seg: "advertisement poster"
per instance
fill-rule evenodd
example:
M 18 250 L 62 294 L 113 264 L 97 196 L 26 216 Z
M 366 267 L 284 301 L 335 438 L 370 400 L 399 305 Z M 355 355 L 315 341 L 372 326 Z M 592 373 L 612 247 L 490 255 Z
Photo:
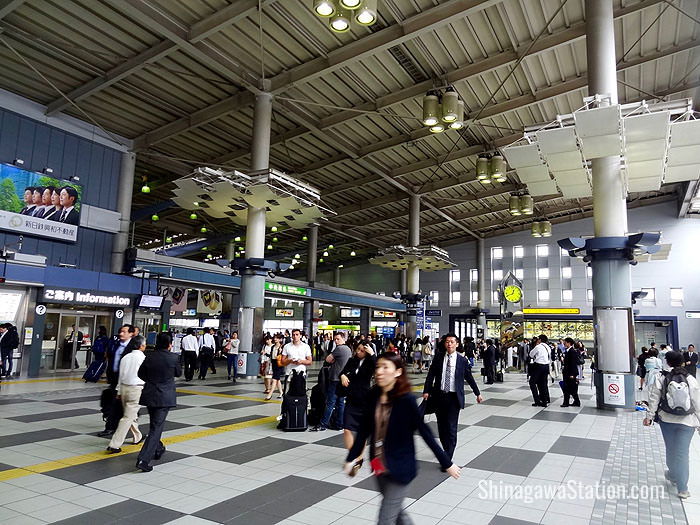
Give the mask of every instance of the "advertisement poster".
M 513 318 L 502 320 L 500 324 L 500 339 L 503 346 L 506 347 L 510 346 L 523 340 L 524 330 L 524 323 L 522 318 L 513 317 Z
M 187 288 L 171 287 L 167 287 L 160 293 L 164 296 L 164 301 L 171 301 L 171 306 L 170 311 L 175 312 L 184 312 L 187 308 Z
M 222 311 L 222 296 L 218 291 L 212 290 L 198 290 L 197 313 L 212 315 L 220 315 Z
M 53 240 L 75 242 L 77 238 L 83 189 L 80 185 L 41 174 L 24 170 L 12 165 L 0 164 L 0 229 L 12 231 L 14 233 L 45 237 Z

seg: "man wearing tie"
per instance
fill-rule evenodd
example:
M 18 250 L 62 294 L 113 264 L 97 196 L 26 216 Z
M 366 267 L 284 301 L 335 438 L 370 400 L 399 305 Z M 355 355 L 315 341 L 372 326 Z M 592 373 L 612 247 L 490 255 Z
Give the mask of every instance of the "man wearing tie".
M 61 189 L 59 196 L 60 204 L 62 208 L 61 214 L 58 217 L 58 222 L 74 225 L 79 225 L 79 213 L 75 208 L 76 201 L 78 197 L 78 194 L 74 187 L 66 186 Z
M 464 381 L 468 382 L 479 404 L 484 400 L 472 375 L 468 360 L 461 354 L 457 353 L 458 339 L 455 334 L 449 333 L 444 338 L 445 353 L 440 353 L 434 358 L 427 375 L 423 392 L 424 401 L 432 398 L 431 403 L 434 407 L 437 420 L 439 439 L 446 454 L 451 460 L 457 443 L 457 428 L 459 412 L 465 405 Z

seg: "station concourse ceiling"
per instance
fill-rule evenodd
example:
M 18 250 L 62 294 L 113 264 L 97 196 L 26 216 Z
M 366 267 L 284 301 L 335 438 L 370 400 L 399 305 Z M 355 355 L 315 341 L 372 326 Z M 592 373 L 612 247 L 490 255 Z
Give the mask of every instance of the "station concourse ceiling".
M 353 24 L 347 33 L 335 33 L 312 11 L 312 0 L 5 0 L 0 2 L 0 87 L 47 106 L 47 115 L 62 113 L 99 123 L 108 132 L 130 139 L 137 154 L 137 173 L 134 188 L 135 245 L 154 249 L 167 236 L 178 235 L 177 240 L 244 236 L 245 232 L 228 219 L 206 219 L 207 235 L 200 234 L 202 219 L 191 221 L 189 211 L 160 204 L 171 198 L 172 181 L 204 165 L 246 170 L 249 166 L 255 92 L 264 76 L 274 96 L 270 165 L 320 189 L 323 202 L 338 214 L 320 225 L 319 251 L 335 246 L 323 263 L 335 266 L 371 254 L 380 247 L 407 243 L 409 193 L 421 195 L 421 242 L 445 246 L 528 228 L 534 217 L 512 217 L 508 210 L 508 195 L 525 188 L 513 170 L 504 182 L 486 186 L 475 179 L 476 156 L 516 141 L 526 126 L 550 121 L 581 108 L 587 92 L 584 0 L 379 0 L 377 23 L 369 28 Z M 700 86 L 700 3 L 695 0 L 614 0 L 619 102 L 692 98 Z M 452 84 L 465 104 L 466 128 L 433 135 L 421 124 L 422 98 L 430 88 Z M 592 198 L 570 199 L 555 194 L 535 197 L 535 216 L 556 223 L 592 216 Z M 269 236 L 271 257 L 288 258 L 306 252 L 303 230 L 281 230 Z M 683 184 L 664 184 L 659 191 L 628 194 L 630 208 L 677 200 L 686 191 Z M 206 254 L 223 255 L 222 243 L 209 246 Z M 154 204 L 158 207 L 158 222 L 150 221 Z M 205 255 L 198 250 L 186 256 L 200 260 Z M 145 180 L 152 192 L 140 193 Z

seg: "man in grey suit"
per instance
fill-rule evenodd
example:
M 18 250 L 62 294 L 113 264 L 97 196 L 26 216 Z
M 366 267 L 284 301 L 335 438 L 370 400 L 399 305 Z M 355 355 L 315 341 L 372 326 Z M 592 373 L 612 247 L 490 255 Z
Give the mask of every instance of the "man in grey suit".
M 137 374 L 145 383 L 139 403 L 147 408 L 150 420 L 149 427 L 149 433 L 137 459 L 136 468 L 144 472 L 149 472 L 154 469 L 149 463 L 154 459 L 158 460 L 165 452 L 165 446 L 160 440 L 167 415 L 170 409 L 176 406 L 176 392 L 174 378 L 181 376 L 181 369 L 178 357 L 170 352 L 172 341 L 170 334 L 161 333 L 157 335 L 155 350 L 146 354 L 146 357 Z

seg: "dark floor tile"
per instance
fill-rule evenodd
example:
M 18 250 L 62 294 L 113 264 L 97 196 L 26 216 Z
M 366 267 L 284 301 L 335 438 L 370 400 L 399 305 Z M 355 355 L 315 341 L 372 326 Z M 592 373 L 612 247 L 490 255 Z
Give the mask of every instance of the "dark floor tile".
M 151 525 L 159 525 L 164 524 L 179 518 L 185 515 L 184 513 L 161 507 L 154 506 L 153 508 L 132 515 L 118 520 L 115 525 L 142 525 L 146 524 Z
M 49 420 L 66 418 L 78 416 L 96 414 L 100 410 L 97 408 L 93 409 L 83 408 L 77 409 L 59 411 L 54 411 L 50 412 L 11 417 L 6 418 L 15 421 L 29 423 Z
M 16 468 L 16 467 L 2 463 L 0 463 L 0 473 L 1 471 L 10 470 Z
M 494 446 L 490 448 L 465 465 L 465 467 L 494 472 L 523 476 L 528 476 L 545 454 L 541 452 Z
M 201 425 L 206 427 L 213 428 L 235 424 L 262 418 L 267 416 L 261 415 L 249 415 L 231 419 L 223 420 Z
M 127 473 L 136 471 L 135 466 L 137 455 L 136 451 L 133 453 L 89 463 L 65 468 L 45 473 L 49 476 L 84 485 L 96 481 Z M 165 455 L 159 460 L 151 464 L 157 469 L 158 465 L 175 461 L 189 456 L 171 451 L 167 451 Z M 146 476 L 149 474 L 145 473 L 142 475 Z
M 437 438 L 438 434 L 438 430 L 437 421 L 431 421 L 427 424 L 432 431 L 433 433 Z M 458 432 L 466 428 L 470 425 L 461 424 L 457 424 L 457 430 Z
M 543 410 L 538 413 L 530 419 L 569 423 L 577 417 L 578 413 L 576 412 L 563 412 L 551 411 Z
M 83 525 L 87 524 L 94 525 L 111 525 L 123 520 L 147 511 L 160 508 L 150 504 L 136 500 L 127 500 L 122 502 L 88 512 L 53 523 L 64 525 Z
M 343 436 L 342 434 L 337 434 L 339 435 L 334 435 L 330 437 L 314 442 L 314 444 L 319 445 L 329 446 L 343 449 L 345 448 Z
M 290 440 L 274 438 L 267 438 L 263 440 L 257 440 L 211 451 L 200 455 L 201 457 L 238 464 L 242 464 L 295 448 L 304 445 L 305 443 Z
M 617 412 L 613 410 L 606 410 L 600 409 L 593 407 L 583 407 L 579 414 L 588 415 L 593 415 L 611 417 L 617 417 Z
M 485 386 L 481 389 L 485 392 L 498 393 L 506 393 L 511 392 L 514 388 L 498 387 L 489 386 Z
M 486 398 L 481 404 L 488 405 L 504 407 L 508 407 L 518 402 L 518 400 L 507 399 L 491 398 Z M 488 391 L 486 391 L 484 395 L 488 396 Z
M 440 466 L 437 462 L 417 461 L 418 471 L 416 478 L 411 483 L 408 488 L 407 497 L 418 499 L 422 497 L 448 478 L 448 474 L 441 472 Z M 368 490 L 379 491 L 376 479 L 372 476 L 352 486 Z
M 21 404 L 26 404 L 30 403 L 37 402 L 36 400 L 27 399 L 14 397 L 15 398 L 9 397 L 11 398 L 4 398 L 0 399 L 0 406 L 4 405 Z
M 44 430 L 21 433 L 4 436 L 0 436 L 0 448 L 4 448 L 13 446 L 26 444 L 49 440 L 62 438 L 70 436 L 77 435 L 76 433 L 58 429 L 48 429 Z
M 96 402 L 99 406 L 100 394 L 95 396 L 87 396 L 75 397 L 60 399 L 52 399 L 46 401 L 48 402 L 61 405 L 66 405 L 79 403 L 90 402 Z
M 256 518 L 255 514 L 263 514 L 267 519 L 264 524 L 275 523 L 295 514 L 336 493 L 345 488 L 344 486 L 293 476 L 289 476 L 279 480 L 206 508 L 194 513 L 195 516 L 217 522 L 242 524 L 254 523 L 264 523 Z
M 164 431 L 176 430 L 192 426 L 191 424 L 188 424 L 166 420 L 164 427 Z M 149 423 L 144 423 L 139 425 L 139 429 L 144 436 L 148 434 L 149 428 Z
M 480 426 L 503 429 L 514 430 L 524 424 L 528 420 L 521 418 L 517 418 L 501 416 L 490 416 L 474 424 L 474 426 Z
M 226 521 L 226 525 L 268 525 L 277 523 L 283 520 L 278 517 L 257 510 L 253 511 L 249 511 L 237 516 L 230 520 Z
M 609 442 L 601 440 L 587 439 L 574 437 L 562 436 L 553 444 L 549 451 L 553 453 L 605 460 L 607 457 L 610 444 Z
M 489 523 L 489 525 L 536 525 L 536 522 L 522 520 L 496 515 Z
M 261 401 L 239 400 L 234 401 L 225 403 L 217 404 L 213 404 L 209 405 L 209 408 L 221 410 L 232 410 L 240 408 L 244 408 L 252 406 L 259 406 L 262 402 L 262 398 Z

